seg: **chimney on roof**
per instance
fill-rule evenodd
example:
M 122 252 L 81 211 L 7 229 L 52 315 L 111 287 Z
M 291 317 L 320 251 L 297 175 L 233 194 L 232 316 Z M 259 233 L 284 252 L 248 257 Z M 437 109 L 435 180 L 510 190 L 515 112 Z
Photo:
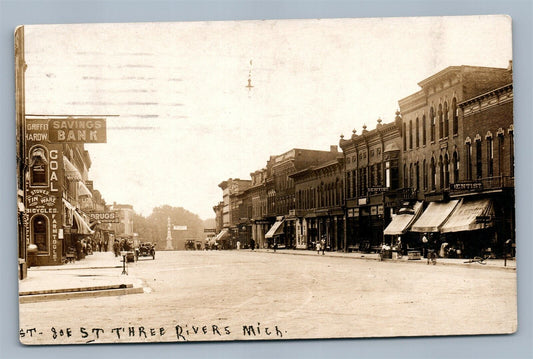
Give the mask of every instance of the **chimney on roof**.
M 508 68 L 506 68 L 510 71 L 514 70 L 513 69 L 513 61 L 511 60 L 509 60 Z
M 330 152 L 335 153 L 339 152 L 338 151 L 338 146 L 336 145 L 330 145 Z

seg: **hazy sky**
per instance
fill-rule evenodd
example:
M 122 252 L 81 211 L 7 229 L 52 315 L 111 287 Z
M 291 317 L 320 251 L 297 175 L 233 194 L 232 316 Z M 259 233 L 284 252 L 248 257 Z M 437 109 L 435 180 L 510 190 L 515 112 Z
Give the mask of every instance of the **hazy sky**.
M 323 150 L 338 144 L 340 134 L 350 135 L 354 127 L 360 134 L 363 123 L 373 130 L 379 116 L 386 122 L 393 121 L 399 100 L 419 90 L 417 82 L 449 66 L 465 65 L 506 67 L 512 58 L 511 19 L 504 16 L 453 17 L 205 22 L 125 24 L 45 25 L 25 26 L 26 63 L 26 110 L 27 114 L 118 115 L 107 119 L 107 143 L 86 145 L 92 160 L 89 176 L 108 203 L 131 203 L 137 212 L 148 215 L 154 207 L 165 204 L 184 207 L 204 219 L 214 217 L 212 207 L 223 198 L 218 183 L 229 178 L 249 179 L 249 173 L 264 167 L 269 156 L 283 153 L 295 147 Z M 250 73 L 252 89 L 246 87 Z

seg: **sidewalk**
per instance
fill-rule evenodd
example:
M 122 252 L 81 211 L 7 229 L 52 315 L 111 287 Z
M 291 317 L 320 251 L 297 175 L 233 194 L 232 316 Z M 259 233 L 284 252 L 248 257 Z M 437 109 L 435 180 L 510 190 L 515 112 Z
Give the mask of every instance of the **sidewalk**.
M 75 263 L 69 263 L 59 266 L 29 267 L 27 278 L 19 281 L 19 302 L 24 303 L 41 301 L 69 299 L 83 297 L 92 297 L 143 293 L 142 284 L 140 280 L 130 275 L 122 275 L 123 270 L 121 258 L 115 256 L 110 252 L 96 252 Z
M 447 258 L 437 258 L 437 265 L 452 265 L 470 267 L 509 270 L 516 270 L 516 259 L 508 259 L 506 263 L 505 263 L 504 259 L 486 259 L 482 264 L 475 262 L 469 262 L 469 259 Z M 324 256 L 379 261 L 380 258 L 378 253 L 342 252 L 330 252 L 326 251 Z M 284 249 L 279 249 L 275 252 L 271 249 L 256 249 L 256 251 L 275 254 L 318 256 L 316 250 Z M 401 259 L 384 259 L 385 262 L 411 263 L 416 264 L 427 264 L 426 258 L 422 258 L 419 260 L 409 260 L 405 254 Z

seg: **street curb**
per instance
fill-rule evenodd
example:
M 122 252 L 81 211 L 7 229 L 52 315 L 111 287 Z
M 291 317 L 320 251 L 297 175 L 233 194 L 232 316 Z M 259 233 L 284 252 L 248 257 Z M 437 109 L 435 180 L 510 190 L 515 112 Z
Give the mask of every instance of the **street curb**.
M 31 291 L 19 292 L 19 296 L 36 295 L 46 294 L 69 293 L 73 292 L 90 291 L 116 289 L 132 288 L 134 286 L 131 284 L 114 284 L 112 285 L 91 286 L 87 287 L 77 287 L 67 288 L 53 289 L 37 290 Z
M 330 255 L 326 254 L 325 257 L 336 258 L 342 258 L 363 260 L 372 261 L 380 261 L 380 258 L 365 257 L 361 257 L 338 254 L 336 255 Z M 297 251 L 293 252 L 281 251 L 276 252 L 267 250 L 259 250 L 256 252 L 275 254 L 297 255 L 310 257 L 315 256 L 321 256 L 307 253 L 301 253 Z M 516 271 L 516 267 L 508 267 L 489 265 L 476 264 L 475 269 L 476 268 L 488 269 L 495 270 L 505 270 Z M 387 259 L 382 262 L 395 263 L 407 263 L 422 264 L 426 264 L 426 260 L 395 260 Z M 470 264 L 474 264 L 476 263 L 455 263 L 437 260 L 437 265 L 456 266 L 471 268 Z
M 76 288 L 52 290 L 50 293 L 19 296 L 19 304 L 30 303 L 58 300 L 65 300 L 90 297 L 97 297 L 116 296 L 123 295 L 144 293 L 144 289 L 141 287 L 134 287 L 130 284 L 125 288 L 120 285 L 110 286 L 102 286 L 105 287 L 115 287 L 108 289 L 94 289 L 95 287 Z

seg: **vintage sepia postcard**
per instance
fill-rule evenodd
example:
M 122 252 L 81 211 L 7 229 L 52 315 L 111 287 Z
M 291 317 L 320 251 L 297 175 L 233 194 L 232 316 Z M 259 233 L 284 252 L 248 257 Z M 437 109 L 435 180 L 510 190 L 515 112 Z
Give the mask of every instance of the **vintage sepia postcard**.
M 511 19 L 503 15 L 482 16 L 49 25 L 22 25 L 15 30 L 19 311 L 19 339 L 24 345 L 61 344 L 262 340 L 510 334 L 517 330 L 517 304 L 514 166 L 513 77 Z

